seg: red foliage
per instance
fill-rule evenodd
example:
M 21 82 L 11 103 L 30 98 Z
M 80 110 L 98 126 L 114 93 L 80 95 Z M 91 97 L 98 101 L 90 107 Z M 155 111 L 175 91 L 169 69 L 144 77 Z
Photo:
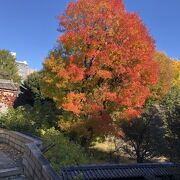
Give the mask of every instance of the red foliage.
M 142 106 L 147 98 L 151 94 L 150 87 L 157 82 L 158 66 L 153 59 L 155 48 L 154 42 L 149 35 L 147 30 L 137 14 L 127 12 L 121 0 L 77 0 L 77 2 L 70 2 L 63 16 L 59 16 L 60 24 L 64 32 L 59 38 L 59 42 L 71 56 L 65 60 L 61 59 L 62 63 L 57 62 L 48 58 L 45 63 L 45 69 L 52 71 L 57 78 L 56 80 L 57 96 L 56 100 L 66 111 L 71 111 L 77 115 L 96 113 L 100 115 L 105 111 L 111 114 L 115 111 L 121 111 L 122 117 L 129 118 L 140 115 Z M 46 77 L 48 83 L 51 84 L 50 77 Z M 63 90 L 62 96 L 58 95 Z M 67 93 L 63 92 L 65 88 Z
M 0 90 L 0 103 L 4 104 L 8 107 L 12 107 L 16 97 L 16 93 L 7 91 Z

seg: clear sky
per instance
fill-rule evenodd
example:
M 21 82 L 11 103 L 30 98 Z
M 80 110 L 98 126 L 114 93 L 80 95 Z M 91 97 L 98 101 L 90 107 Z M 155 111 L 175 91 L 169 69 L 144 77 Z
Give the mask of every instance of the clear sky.
M 32 68 L 40 69 L 42 67 L 42 63 L 44 59 L 48 53 L 56 44 L 56 40 L 60 33 L 57 31 L 58 23 L 57 16 L 62 14 L 69 1 L 70 0 L 0 0 L 0 49 L 8 49 L 17 53 L 17 60 L 26 60 Z M 144 22 L 148 28 L 156 43 L 157 49 L 166 52 L 169 56 L 180 59 L 180 0 L 124 0 L 127 10 L 133 12 L 138 12 Z

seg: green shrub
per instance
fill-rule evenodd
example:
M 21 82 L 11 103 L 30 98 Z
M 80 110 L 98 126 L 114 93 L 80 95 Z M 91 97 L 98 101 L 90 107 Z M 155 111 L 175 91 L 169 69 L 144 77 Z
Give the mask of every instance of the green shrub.
M 0 127 L 3 127 L 12 130 L 23 132 L 29 132 L 33 133 L 37 131 L 37 129 L 42 129 L 40 128 L 46 129 L 50 128 L 53 126 L 57 126 L 58 118 L 58 113 L 60 112 L 56 112 L 56 110 L 55 106 L 53 106 L 51 102 L 46 101 L 42 103 L 40 102 L 35 102 L 33 107 L 29 105 L 21 106 L 18 107 L 14 109 L 13 108 L 9 109 L 7 113 L 5 114 L 0 114 Z
M 31 120 L 32 118 L 35 123 L 35 128 L 38 129 L 42 129 L 40 128 L 47 129 L 53 127 L 57 127 L 57 123 L 58 121 L 59 115 L 61 112 L 61 111 L 56 109 L 55 104 L 50 101 L 46 100 L 47 101 L 39 102 L 41 101 L 36 101 L 33 106 L 33 107 L 31 106 L 26 110 L 30 112 Z
M 77 144 L 68 140 L 67 138 L 63 136 L 63 134 L 53 128 L 46 130 L 41 130 L 41 135 L 44 140 L 45 140 L 45 144 L 52 143 L 50 142 L 55 142 L 56 145 L 48 151 L 45 154 L 45 155 L 50 161 L 55 170 L 59 171 L 59 170 L 65 166 L 70 165 L 88 164 L 91 163 L 92 158 L 88 156 L 82 148 Z
M 34 130 L 33 125 L 34 127 L 34 123 L 33 120 L 29 118 L 29 112 L 24 109 L 26 108 L 22 107 L 18 107 L 17 109 L 9 109 L 7 113 L 5 114 L 1 114 L 0 117 L 1 126 L 8 129 L 21 132 L 33 132 Z

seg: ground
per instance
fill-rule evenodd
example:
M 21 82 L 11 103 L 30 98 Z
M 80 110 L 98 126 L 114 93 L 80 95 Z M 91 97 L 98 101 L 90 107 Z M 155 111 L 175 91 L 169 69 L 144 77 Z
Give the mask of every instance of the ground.
M 12 148 L 9 146 L 5 144 L 0 144 L 0 169 L 10 168 L 14 167 L 18 167 L 22 165 L 22 154 L 13 148 Z

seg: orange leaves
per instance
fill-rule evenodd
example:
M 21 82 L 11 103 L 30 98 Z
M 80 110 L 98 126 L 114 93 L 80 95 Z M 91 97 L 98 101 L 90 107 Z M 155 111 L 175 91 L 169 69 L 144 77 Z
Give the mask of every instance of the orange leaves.
M 59 42 L 63 47 L 62 57 L 58 59 L 52 58 L 45 62 L 45 67 L 49 73 L 46 79 L 49 80 L 55 78 L 55 83 L 53 95 L 64 101 L 57 100 L 59 104 L 63 106 L 64 110 L 73 112 L 76 115 L 84 115 L 97 114 L 102 117 L 102 111 L 108 112 L 110 117 L 116 111 L 121 111 L 124 117 L 128 118 L 139 115 L 145 101 L 150 95 L 150 87 L 157 82 L 158 66 L 153 59 L 155 48 L 154 42 L 137 14 L 133 13 L 128 13 L 125 9 L 122 0 L 77 0 L 76 2 L 70 3 L 63 16 L 59 17 L 61 27 L 64 31 L 59 38 Z
M 95 103 L 89 104 L 88 109 L 88 113 L 92 113 L 99 112 L 103 110 L 103 106 L 99 105 L 98 104 L 94 102 Z
M 81 93 L 76 93 L 70 92 L 69 94 L 68 92 L 66 99 L 65 97 L 65 101 L 62 105 L 64 109 L 64 110 L 72 112 L 76 114 L 77 115 L 78 115 L 83 111 L 83 107 L 84 103 L 86 100 L 85 94 Z
M 61 68 L 61 69 L 58 74 L 59 74 L 59 77 L 61 77 L 65 79 L 66 80 L 70 81 L 72 83 L 76 83 L 82 80 L 83 80 L 84 76 L 84 72 L 85 68 L 77 67 L 79 66 L 74 63 L 75 62 L 77 57 L 74 55 L 75 56 L 70 56 L 69 60 L 69 64 L 66 66 Z
M 115 68 L 115 72 L 119 75 L 123 75 L 122 74 L 126 73 L 126 69 L 122 66 L 119 66 L 119 68 L 118 66 L 116 70 Z
M 84 77 L 84 68 L 80 68 L 76 65 L 74 64 L 70 64 L 68 68 L 67 67 L 66 72 L 68 72 L 68 75 L 71 82 L 76 83 L 79 81 L 81 81 Z
M 130 107 L 132 106 L 132 99 L 128 97 L 123 97 L 123 99 L 121 103 L 121 104 L 125 106 Z
M 86 54 L 88 58 L 91 58 L 95 56 L 97 52 L 96 52 L 95 48 L 94 50 L 92 50 L 88 52 L 86 53 L 88 54 Z
M 130 108 L 126 110 L 127 117 L 128 119 L 132 119 L 136 117 L 139 117 L 140 116 L 142 112 L 140 110 L 132 109 L 134 108 Z
M 94 89 L 93 96 L 94 94 L 94 100 L 95 98 L 97 102 L 101 102 L 99 103 L 101 104 L 106 101 L 116 101 L 117 97 L 117 96 L 116 92 L 111 92 L 107 85 L 104 85 L 104 86 Z
M 89 98 L 87 101 L 87 113 L 96 113 L 109 109 L 109 107 L 107 108 L 105 104 L 108 102 L 111 102 L 116 103 L 117 101 L 117 96 L 116 92 L 111 92 L 108 88 L 108 87 L 104 85 L 105 86 L 101 87 L 94 89 L 94 90 L 91 96 L 94 98 Z
M 104 94 L 106 98 L 107 102 L 108 101 L 116 102 L 117 100 L 117 96 L 116 92 L 104 92 Z
M 99 70 L 98 72 L 97 70 L 97 75 L 102 78 L 105 79 L 111 79 L 112 77 L 112 73 L 110 71 L 104 70 Z

